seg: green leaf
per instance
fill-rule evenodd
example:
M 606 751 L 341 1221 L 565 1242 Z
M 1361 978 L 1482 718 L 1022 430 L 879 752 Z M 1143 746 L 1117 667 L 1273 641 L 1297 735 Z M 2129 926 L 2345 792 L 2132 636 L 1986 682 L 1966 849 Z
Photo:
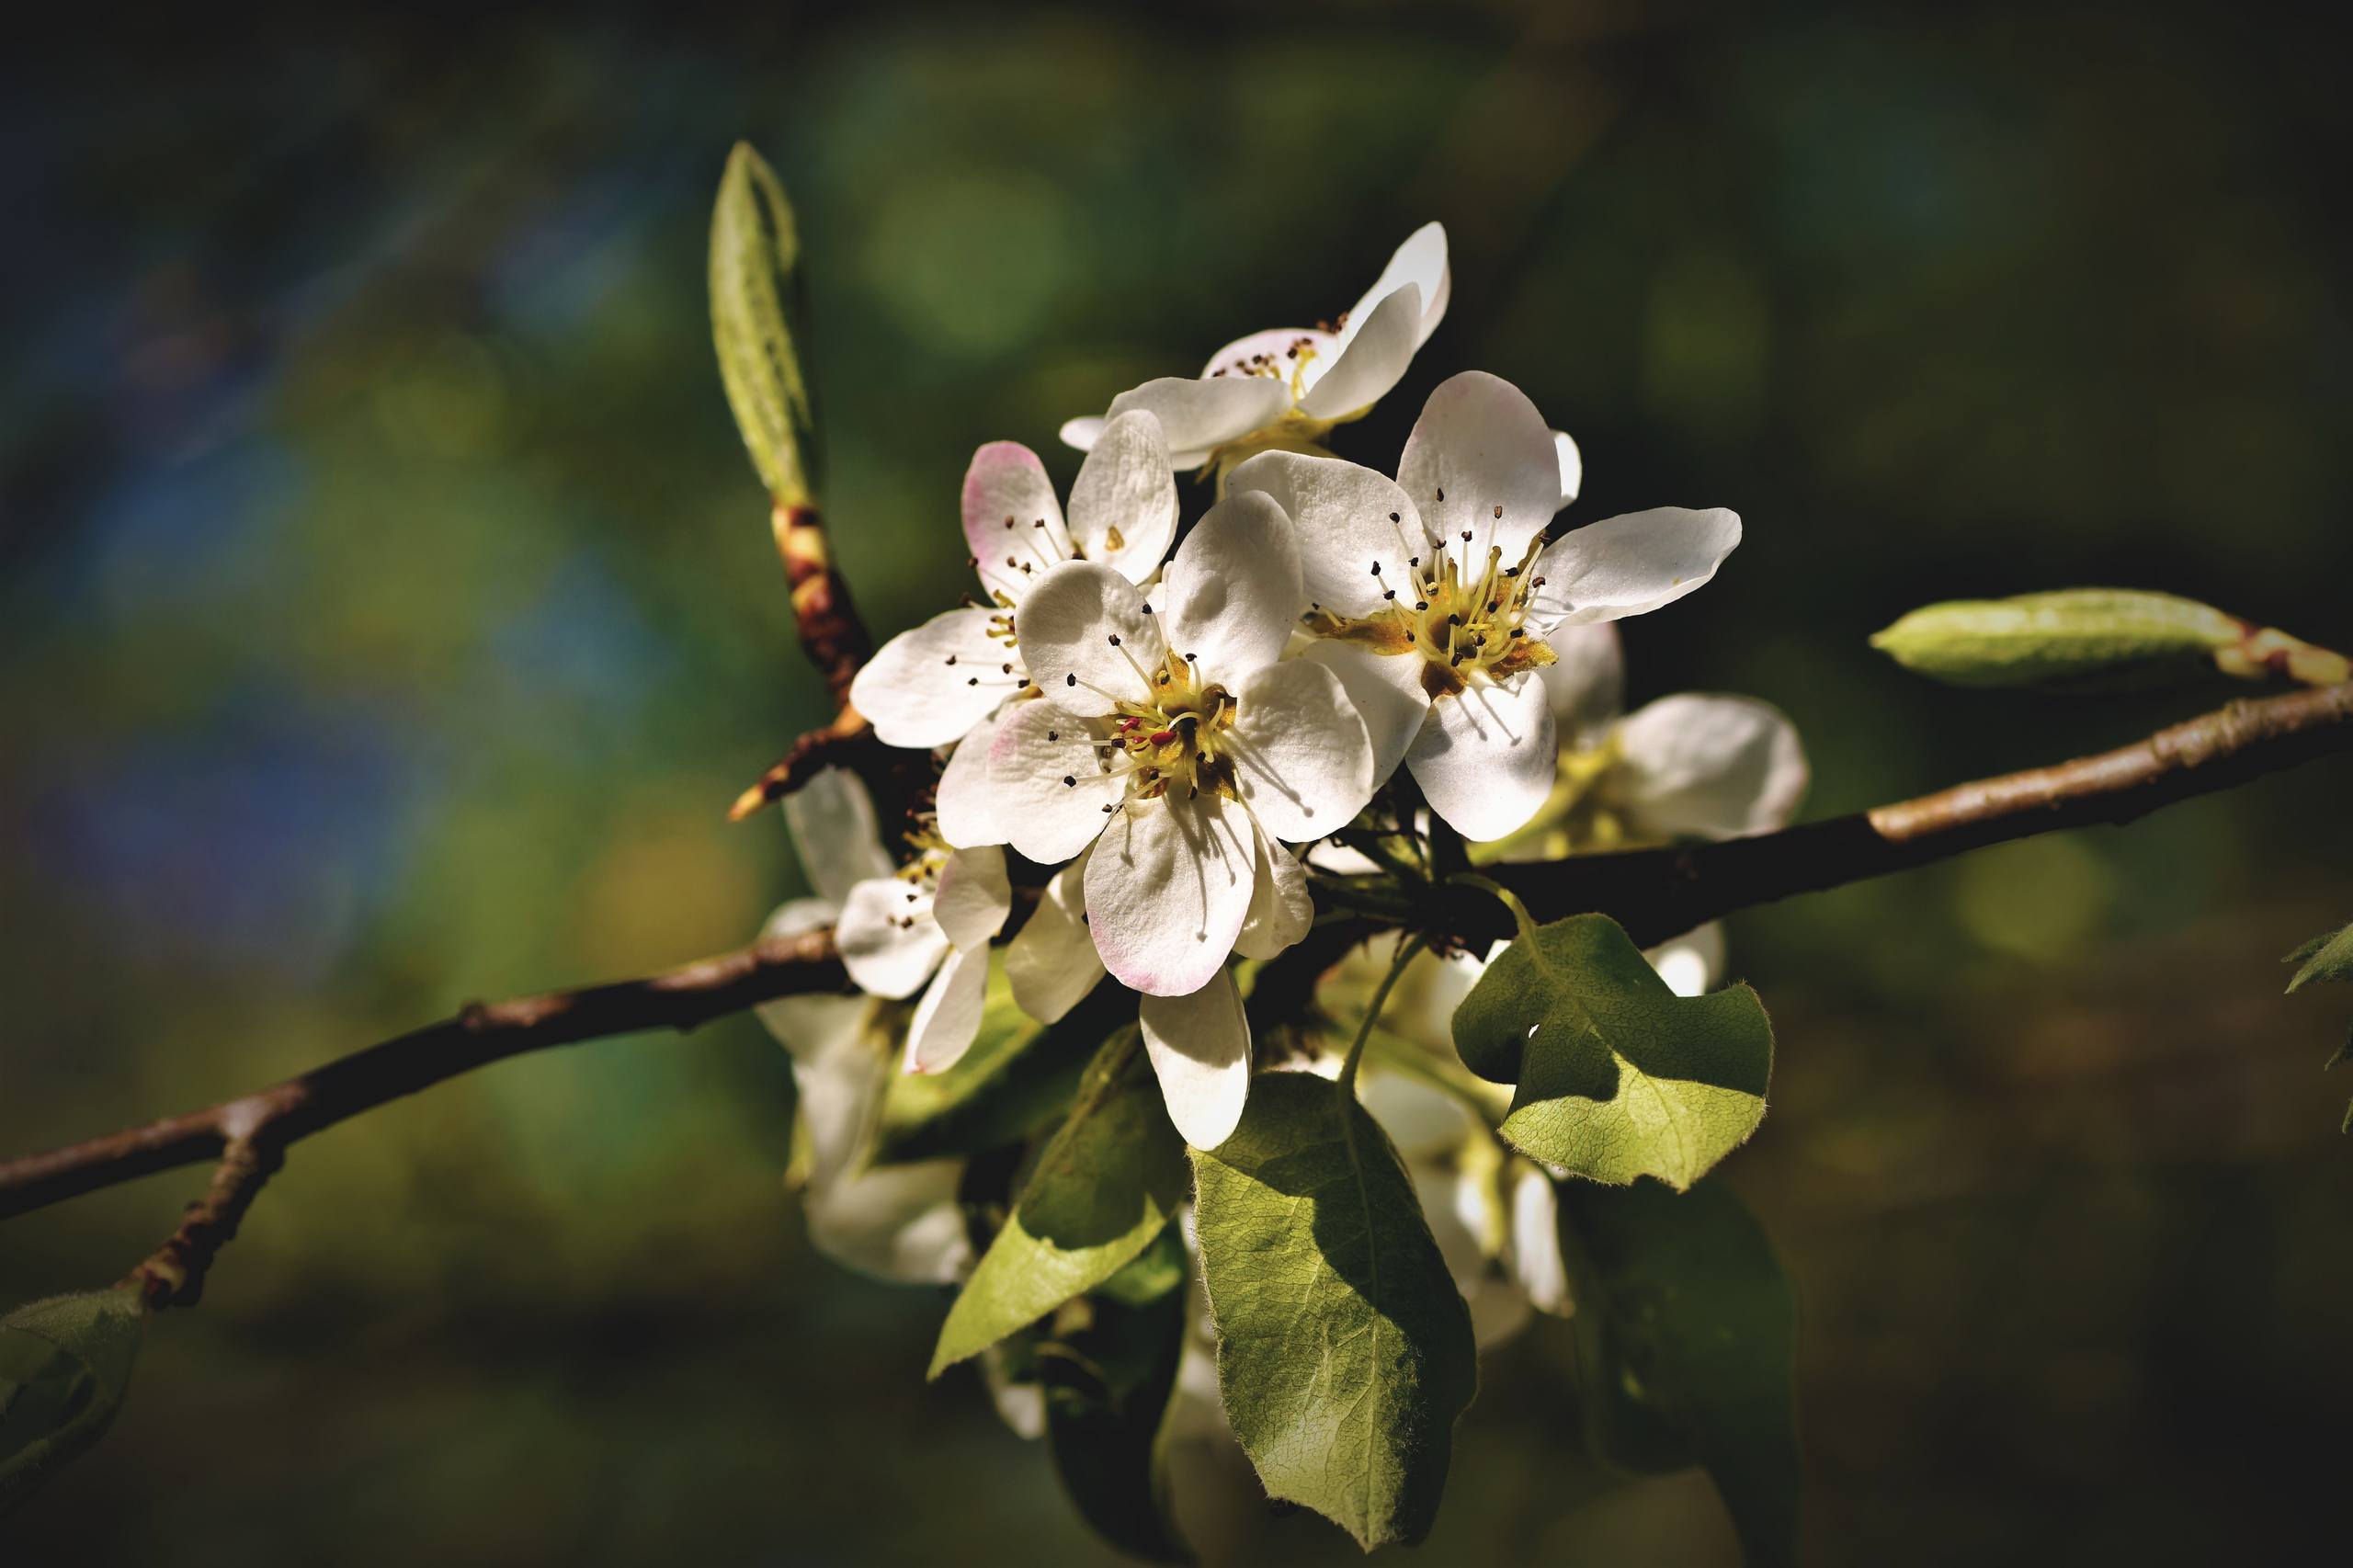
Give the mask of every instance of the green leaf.
M 2314 979 L 2353 983 L 2353 924 L 2341 929 L 2317 937 L 2287 956 L 2282 961 L 2302 965 L 2287 985 L 2287 994 L 2292 994 Z
M 124 1397 L 143 1332 L 144 1310 L 137 1290 L 120 1289 L 57 1298 L 28 1305 L 0 1319 L 0 1515 L 10 1511 L 52 1471 L 93 1445 L 112 1421 Z
M 1944 602 L 1915 610 L 1874 636 L 1871 642 L 1909 669 L 1954 685 L 1996 687 L 2075 682 L 2116 676 L 2146 677 L 2214 671 L 2217 653 L 2238 646 L 2250 630 L 2235 618 L 2201 603 L 2158 593 L 2113 589 L 2083 589 L 2026 595 L 2006 599 Z
M 1752 1564 L 1790 1563 L 1796 1555 L 1801 1466 L 1795 1416 L 1796 1311 L 1793 1291 L 1758 1223 L 1720 1178 L 1677 1195 L 1649 1182 L 1618 1189 L 1572 1182 L 1562 1187 L 1563 1249 L 1573 1274 L 1586 1441 L 1598 1458 L 1624 1469 L 1648 1472 L 1702 1464 L 1718 1487 Z
M 1393 1146 L 1363 1108 L 1313 1074 L 1273 1073 L 1256 1079 L 1238 1131 L 1215 1151 L 1194 1151 L 1199 1246 L 1217 1333 L 1222 1394 L 1230 1421 L 1270 1495 L 1311 1506 L 1347 1529 L 1367 1551 L 1392 1541 L 1418 1542 L 1431 1527 L 1447 1476 L 1454 1424 L 1476 1392 L 1477 1362 L 1470 1319 Z
M 1622 1186 L 1646 1174 L 1685 1189 L 1752 1133 L 1763 1116 L 1772 1053 L 1771 1026 L 1755 992 L 1742 984 L 1696 998 L 1677 997 L 1613 920 L 1586 914 L 1544 926 L 1512 944 L 1492 962 L 1453 1015 L 1453 1039 L 1464 1062 L 1483 1078 L 1518 1085 L 1500 1131 L 1506 1141 L 1530 1157 L 1593 1180 Z
M 978 1036 L 965 1056 L 946 1072 L 924 1074 L 893 1074 L 886 1088 L 876 1135 L 875 1163 L 892 1164 L 973 1154 L 1024 1141 L 1046 1129 L 1071 1106 L 1090 1055 L 1110 1031 L 1133 1017 L 1131 994 L 1118 986 L 1102 986 L 1052 1028 L 1040 1027 L 1019 1009 L 1003 975 L 1002 960 L 993 955 L 988 997 Z
M 798 240 L 791 206 L 773 171 L 748 144 L 738 142 L 729 157 L 713 211 L 709 260 L 713 336 L 726 394 L 754 466 L 778 506 L 801 506 L 813 504 L 818 479 L 813 405 L 797 346 L 805 339 L 805 315 Z
M 1167 1119 L 1135 1030 L 1127 1028 L 1105 1044 L 1089 1067 L 1069 1117 L 1040 1156 L 1004 1225 L 954 1302 L 942 1329 L 928 1375 L 934 1377 L 1114 1276 L 1150 1244 L 1186 1199 L 1188 1173 L 1181 1141 Z
M 1185 1247 L 1175 1227 L 1168 1227 L 1147 1250 L 1086 1301 L 1082 1322 L 1037 1348 L 1036 1364 L 1043 1387 L 1049 1447 L 1064 1488 L 1086 1522 L 1119 1550 L 1150 1562 L 1184 1562 L 1191 1558 L 1170 1514 L 1165 1449 L 1166 1424 L 1183 1347 L 1188 1307 Z

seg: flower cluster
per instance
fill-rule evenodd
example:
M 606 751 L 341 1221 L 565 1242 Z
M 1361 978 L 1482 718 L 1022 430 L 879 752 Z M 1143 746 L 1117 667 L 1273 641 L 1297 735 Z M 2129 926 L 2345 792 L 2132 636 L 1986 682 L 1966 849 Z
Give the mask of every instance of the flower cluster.
M 935 807 L 891 864 L 872 863 L 841 890 L 836 934 L 854 981 L 875 998 L 920 996 L 899 1055 L 909 1072 L 953 1065 L 976 1037 L 987 994 L 990 949 L 1014 908 L 1006 849 L 1048 871 L 1001 962 L 1014 1002 L 1041 1022 L 1056 1021 L 1108 974 L 1138 995 L 1138 1023 L 1174 1122 L 1195 1147 L 1216 1147 L 1239 1123 L 1253 1068 L 1252 1041 L 1232 961 L 1269 958 L 1303 937 L 1315 914 L 1301 854 L 1347 828 L 1393 778 L 1462 838 L 1523 847 L 1530 832 L 1573 832 L 1561 808 L 1574 771 L 1579 824 L 1613 811 L 1618 796 L 1563 762 L 1552 693 L 1586 630 L 1665 606 L 1706 583 L 1740 540 L 1730 511 L 1661 508 L 1554 532 L 1581 470 L 1575 448 L 1510 383 L 1474 370 L 1444 381 L 1428 398 L 1392 477 L 1328 454 L 1320 440 L 1392 388 L 1442 317 L 1450 290 L 1444 232 L 1433 223 L 1408 239 L 1356 307 L 1329 326 L 1255 333 L 1220 351 L 1201 376 L 1146 381 L 1063 433 L 1086 454 L 1064 505 L 1033 450 L 1001 441 L 975 452 L 961 490 L 962 538 L 981 596 L 889 641 L 858 677 L 850 698 L 886 744 L 945 752 Z M 1704 732 L 1711 712 L 1646 721 L 1647 710 L 1613 732 L 1618 770 L 1647 779 L 1654 742 Z M 1179 537 L 1178 470 L 1207 466 L 1221 497 Z M 1666 812 L 1667 830 L 1710 824 Z

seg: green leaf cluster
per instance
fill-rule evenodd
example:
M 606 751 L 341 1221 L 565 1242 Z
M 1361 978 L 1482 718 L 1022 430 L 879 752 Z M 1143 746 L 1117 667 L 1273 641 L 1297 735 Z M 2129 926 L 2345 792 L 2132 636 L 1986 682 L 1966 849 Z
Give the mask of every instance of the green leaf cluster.
M 1583 1426 L 1590 1451 L 1617 1469 L 1646 1473 L 1703 1465 L 1714 1482 L 1753 1565 L 1796 1561 L 1801 1468 L 1795 1420 L 1795 1304 L 1793 1292 L 1758 1224 L 1719 1177 L 1677 1195 L 1650 1182 L 1621 1188 L 1570 1181 L 1563 1187 L 1562 1239 L 1575 1296 Z
M 1072 1105 L 1090 1056 L 1112 1030 L 1132 1019 L 1133 1003 L 1128 992 L 1105 984 L 1053 1027 L 1040 1026 L 1019 1009 L 1005 979 L 1001 961 L 993 961 L 987 1002 L 974 1044 L 952 1068 L 938 1074 L 894 1074 L 887 1085 L 876 1131 L 875 1161 L 891 1164 L 980 1153 L 1024 1142 L 1048 1130 Z
M 1270 1495 L 1311 1507 L 1346 1528 L 1364 1548 L 1422 1540 L 1434 1520 L 1449 1464 L 1454 1425 L 1475 1393 L 1478 1366 L 1469 1314 L 1424 1220 L 1411 1180 L 1385 1133 L 1352 1097 L 1311 1074 L 1276 1073 L 1257 1079 L 1238 1131 L 1215 1151 L 1194 1151 L 1199 1235 L 1207 1291 L 1219 1336 L 1220 1384 L 1228 1418 Z
M 111 1423 L 124 1398 L 143 1333 L 144 1309 L 136 1290 L 119 1289 L 56 1298 L 21 1307 L 0 1321 L 0 1515 L 10 1511 L 52 1471 L 93 1445 Z
M 1754 990 L 1740 984 L 1693 999 L 1676 995 L 1615 921 L 1586 914 L 1526 931 L 1490 964 L 1452 1017 L 1454 1040 L 1464 1063 L 1483 1078 L 1517 1085 L 1500 1133 L 1515 1148 L 1537 1161 L 1596 1181 L 1623 1186 L 1644 1174 L 1686 1189 L 1753 1132 L 1764 1113 L 1773 1044 L 1770 1024 Z

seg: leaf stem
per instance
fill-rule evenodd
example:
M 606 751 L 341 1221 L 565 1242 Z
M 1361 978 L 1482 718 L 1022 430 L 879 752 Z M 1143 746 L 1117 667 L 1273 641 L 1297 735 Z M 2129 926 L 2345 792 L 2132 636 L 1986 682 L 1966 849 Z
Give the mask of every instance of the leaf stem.
M 1519 937 L 1529 942 L 1531 959 L 1535 957 L 1535 923 L 1528 907 L 1517 894 L 1494 880 L 1476 872 L 1461 871 L 1448 877 L 1447 881 L 1478 888 L 1490 893 L 1505 904 L 1514 918 Z
M 1418 954 L 1424 944 L 1420 934 L 1415 934 L 1403 938 L 1394 959 L 1372 996 L 1336 1081 L 1338 1089 L 1344 1099 L 1353 1098 L 1355 1079 L 1367 1041 L 1393 987 L 1413 958 Z

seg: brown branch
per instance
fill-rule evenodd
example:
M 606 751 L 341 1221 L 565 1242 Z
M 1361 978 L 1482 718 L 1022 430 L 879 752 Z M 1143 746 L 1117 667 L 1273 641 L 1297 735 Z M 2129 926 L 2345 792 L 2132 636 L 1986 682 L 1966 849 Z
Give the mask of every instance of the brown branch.
M 1580 857 L 1552 864 L 1493 869 L 1542 916 L 1596 910 L 1615 916 L 1641 943 L 1654 943 L 1733 910 L 1910 869 L 1991 844 L 2063 828 L 2129 821 L 2154 809 L 2353 745 L 2353 683 L 2231 705 L 2109 754 L 1965 785 L 1865 813 L 1715 845 Z M 210 1190 L 171 1240 L 131 1277 L 174 1303 L 194 1301 L 205 1269 L 288 1143 L 369 1108 L 507 1056 L 608 1035 L 690 1027 L 781 995 L 842 988 L 847 982 L 828 930 L 769 941 L 653 977 L 475 1007 L 239 1099 L 0 1165 L 0 1220 L 153 1172 L 219 1156 L 223 1162 Z M 1342 912 L 1266 967 L 1250 1001 L 1254 1021 L 1269 1028 L 1311 1005 L 1315 982 L 1350 946 L 1384 928 L 1416 929 L 1441 939 L 1475 941 L 1508 934 L 1496 902 L 1462 887 L 1403 892 L 1381 879 L 1317 879 L 1327 902 Z
M 454 1017 L 375 1045 L 263 1090 L 210 1107 L 0 1165 L 0 1220 L 142 1176 L 217 1157 L 241 1146 L 267 1165 L 290 1142 L 367 1110 L 486 1064 L 527 1052 L 603 1037 L 654 1029 L 686 1029 L 779 996 L 841 989 L 848 983 L 828 929 L 771 939 L 654 976 L 466 1007 Z
M 730 822 L 740 822 L 801 788 L 818 772 L 829 767 L 842 767 L 862 774 L 888 760 L 889 748 L 883 746 L 862 714 L 847 707 L 827 725 L 800 736 L 789 750 L 733 803 L 728 813 Z

